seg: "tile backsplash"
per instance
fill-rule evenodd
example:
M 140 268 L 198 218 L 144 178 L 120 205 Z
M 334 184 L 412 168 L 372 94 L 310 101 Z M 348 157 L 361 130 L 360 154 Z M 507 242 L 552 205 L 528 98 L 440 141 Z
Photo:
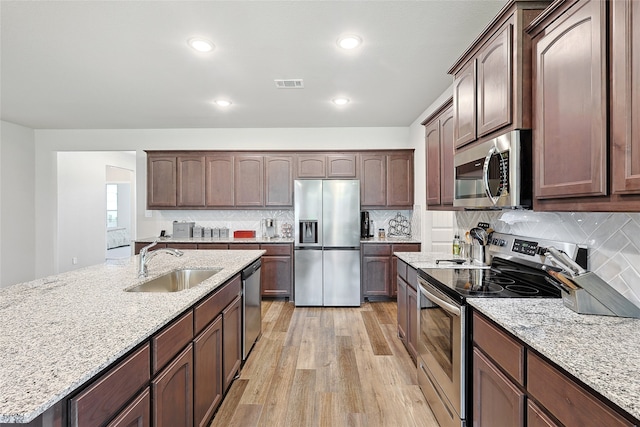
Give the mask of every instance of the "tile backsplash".
M 475 226 L 480 221 L 489 223 L 496 231 L 530 237 L 541 237 L 547 239 L 565 241 L 585 245 L 588 249 L 589 269 L 597 274 L 636 305 L 640 306 L 640 213 L 581 213 L 514 211 L 465 211 L 455 213 L 457 229 L 463 231 Z

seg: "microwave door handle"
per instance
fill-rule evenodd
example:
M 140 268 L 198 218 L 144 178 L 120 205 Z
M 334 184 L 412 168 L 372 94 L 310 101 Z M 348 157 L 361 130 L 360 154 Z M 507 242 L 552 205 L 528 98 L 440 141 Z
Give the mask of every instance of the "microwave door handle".
M 494 206 L 497 202 L 497 198 L 493 197 L 490 191 L 489 174 L 489 166 L 492 156 L 496 153 L 497 149 L 495 146 L 491 147 L 486 156 L 483 167 L 483 176 L 484 190 L 487 196 Z
M 420 290 L 426 297 L 434 302 L 446 311 L 455 316 L 460 317 L 461 315 L 461 311 L 459 307 L 457 307 L 450 303 L 445 301 L 429 292 L 424 287 L 420 286 Z

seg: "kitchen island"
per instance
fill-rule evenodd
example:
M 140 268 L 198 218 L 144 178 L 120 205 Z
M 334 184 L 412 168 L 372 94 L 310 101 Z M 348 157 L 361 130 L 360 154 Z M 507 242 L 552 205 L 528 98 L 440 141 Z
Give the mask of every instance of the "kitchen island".
M 28 423 L 67 397 L 171 322 L 191 307 L 226 283 L 263 254 L 263 250 L 187 251 L 179 258 L 164 254 L 156 256 L 148 262 L 149 278 L 137 279 L 137 256 L 93 266 L 0 289 L 0 320 L 3 326 L 0 341 L 3 357 L 0 367 L 0 423 Z M 126 290 L 155 277 L 180 268 L 222 268 L 222 270 L 195 287 L 178 292 L 165 293 L 126 292 Z

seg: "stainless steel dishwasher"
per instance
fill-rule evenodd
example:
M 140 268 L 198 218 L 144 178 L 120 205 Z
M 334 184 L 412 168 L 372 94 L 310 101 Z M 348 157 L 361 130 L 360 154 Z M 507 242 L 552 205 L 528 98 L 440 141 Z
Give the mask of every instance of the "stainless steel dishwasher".
M 242 283 L 243 305 L 243 340 L 242 351 L 243 355 L 242 360 L 245 361 L 254 344 L 261 334 L 261 291 L 260 278 L 261 260 L 259 259 L 253 263 L 242 271 L 241 275 Z

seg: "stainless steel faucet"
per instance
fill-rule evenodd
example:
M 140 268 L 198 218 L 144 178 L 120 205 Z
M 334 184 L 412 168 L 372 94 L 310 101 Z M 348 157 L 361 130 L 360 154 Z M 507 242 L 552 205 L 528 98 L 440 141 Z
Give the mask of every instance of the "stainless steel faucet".
M 153 247 L 158 244 L 158 238 L 150 244 L 142 248 L 139 253 L 139 257 L 138 278 L 143 278 L 147 277 L 148 273 L 148 269 L 147 264 L 153 257 L 159 253 L 165 253 L 170 254 L 177 257 L 181 256 L 185 253 L 177 249 L 169 248 L 161 248 L 154 251 L 149 252 L 149 249 Z

